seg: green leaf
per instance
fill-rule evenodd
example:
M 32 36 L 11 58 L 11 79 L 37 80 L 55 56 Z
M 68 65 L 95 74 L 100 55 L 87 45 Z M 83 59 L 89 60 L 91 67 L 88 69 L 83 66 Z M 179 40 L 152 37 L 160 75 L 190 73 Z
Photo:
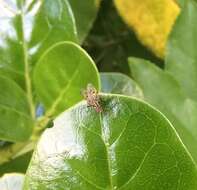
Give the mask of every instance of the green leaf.
M 34 80 L 37 96 L 38 94 L 39 99 L 44 105 L 50 116 L 51 115 L 58 114 L 71 106 L 77 102 L 83 99 L 81 94 L 81 90 L 86 88 L 87 84 L 90 83 L 95 86 L 95 88 L 99 89 L 99 77 L 98 72 L 91 58 L 87 55 L 85 51 L 77 45 L 73 43 L 69 42 L 63 42 L 54 46 L 47 51 L 36 66 L 34 74 Z
M 103 112 L 98 113 L 84 101 L 60 115 L 54 122 L 54 127 L 45 131 L 38 145 L 26 175 L 24 189 L 55 190 L 65 189 L 74 190 L 132 190 L 154 190 L 174 190 L 178 189 L 189 190 L 193 190 L 197 189 L 197 172 L 196 167 L 173 128 L 166 118 L 159 112 L 144 102 L 124 96 L 116 95 L 100 95 Z
M 183 8 L 185 4 L 188 0 L 176 0 L 177 2 L 180 5 L 180 7 L 182 7 Z M 196 0 L 192 0 L 192 1 L 196 1 Z M 191 0 L 190 0 L 191 1 Z
M 160 69 L 149 62 L 142 59 L 130 58 L 129 61 L 132 75 L 142 89 L 144 94 L 145 99 L 151 104 L 157 108 L 163 113 L 167 116 L 174 126 L 179 134 L 182 140 L 197 163 L 197 150 L 196 146 L 197 142 L 197 126 L 196 128 L 197 120 L 197 103 L 186 97 L 176 80 L 168 73 Z
M 178 0 L 176 1 L 179 5 L 179 6 L 183 7 L 185 2 L 186 1 L 188 0 Z
M 7 173 L 14 172 L 26 173 L 27 168 L 29 164 L 32 154 L 32 152 L 28 152 L 28 153 L 22 155 L 9 161 L 10 162 L 3 163 L 5 164 L 0 165 L 0 178 L 3 174 Z M 2 156 L 4 156 L 3 153 Z
M 69 0 L 70 3 L 75 17 L 77 29 L 79 40 L 82 43 L 87 35 L 92 26 L 95 19 L 96 18 L 99 7 L 100 0 L 87 0 L 83 1 L 75 0 Z
M 105 93 L 120 94 L 137 97 L 139 98 L 143 98 L 142 90 L 139 87 L 131 78 L 123 74 L 119 73 L 112 73 L 108 72 L 110 73 L 100 73 L 101 81 L 101 91 Z
M 30 112 L 28 103 L 27 98 L 24 91 L 13 81 L 10 79 L 0 76 L 0 87 L 1 91 L 0 96 L 0 138 L 1 140 L 14 141 L 20 141 L 27 140 L 30 136 L 32 131 L 33 125 L 33 121 L 30 116 Z
M 197 54 L 196 50 L 197 46 L 197 25 L 195 24 L 197 19 L 197 3 L 192 0 L 188 0 L 185 4 L 179 17 L 174 27 L 169 41 L 168 46 L 166 57 L 166 70 L 171 73 L 174 77 L 180 84 L 182 89 L 187 96 L 196 101 L 197 101 Z
M 72 16 L 69 5 L 67 0 L 60 0 L 56 1 L 52 0 L 36 1 L 31 0 L 29 1 L 25 1 L 11 0 L 13 1 L 2 0 L 0 7 L 0 52 L 0 71 L 10 77 L 20 82 L 21 84 L 21 78 L 27 78 L 27 72 L 31 71 L 31 68 L 37 61 L 46 49 L 57 42 L 67 40 L 76 41 L 76 32 Z
M 21 112 L 24 114 L 29 115 L 30 113 L 28 102 L 25 93 L 15 82 L 8 78 L 0 76 L 0 87 L 1 91 L 0 96 L 0 105 L 3 106 L 14 109 L 17 111 Z
M 7 174 L 5 175 L 1 178 L 0 179 L 0 189 L 3 190 L 22 190 L 24 179 L 24 175 L 15 173 L 11 174 Z

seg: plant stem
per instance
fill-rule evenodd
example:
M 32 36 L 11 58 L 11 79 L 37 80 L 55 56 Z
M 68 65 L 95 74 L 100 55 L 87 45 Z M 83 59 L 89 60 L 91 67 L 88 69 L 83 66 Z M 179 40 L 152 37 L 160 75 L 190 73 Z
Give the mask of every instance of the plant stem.
M 46 116 L 44 116 L 38 120 L 35 128 L 34 129 L 34 130 L 30 139 L 33 141 L 37 139 L 38 139 L 38 138 L 42 133 L 46 127 L 47 125 L 51 120 L 52 119 Z
M 35 108 L 33 100 L 32 91 L 31 81 L 30 79 L 28 66 L 25 66 L 25 79 L 26 83 L 27 97 L 29 103 L 30 111 L 32 118 L 35 119 Z M 29 63 L 25 64 L 25 65 L 29 65 L 27 64 Z

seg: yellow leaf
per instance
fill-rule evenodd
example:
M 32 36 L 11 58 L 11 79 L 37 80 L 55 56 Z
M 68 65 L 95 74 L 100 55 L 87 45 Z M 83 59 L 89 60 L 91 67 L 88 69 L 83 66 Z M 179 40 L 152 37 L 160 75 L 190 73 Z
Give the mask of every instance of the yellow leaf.
M 114 0 L 117 8 L 120 14 L 124 20 L 135 32 L 140 41 L 151 50 L 160 58 L 164 58 L 165 54 L 165 49 L 168 36 L 175 21 L 180 11 L 179 7 L 174 0 Z

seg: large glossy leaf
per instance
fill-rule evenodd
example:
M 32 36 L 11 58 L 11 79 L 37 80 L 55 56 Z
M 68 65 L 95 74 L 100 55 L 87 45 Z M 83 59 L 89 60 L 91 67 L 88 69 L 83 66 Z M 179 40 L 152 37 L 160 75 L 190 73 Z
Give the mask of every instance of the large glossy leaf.
M 110 73 L 100 73 L 101 81 L 101 92 L 108 93 L 116 94 L 120 94 L 125 95 L 132 96 L 140 98 L 144 98 L 143 97 L 142 91 L 136 83 L 135 81 L 134 81 L 129 77 L 123 74 L 119 73 L 112 73 L 108 72 Z
M 185 2 L 185 6 L 183 8 L 182 12 L 175 25 L 169 40 L 167 55 L 166 60 L 166 70 L 170 72 L 180 84 L 183 90 L 187 96 L 196 101 L 197 101 L 197 54 L 196 50 L 197 46 L 197 27 L 196 23 L 197 17 L 197 4 L 194 0 L 190 0 Z
M 38 94 L 39 99 L 44 105 L 49 114 L 50 115 L 57 114 L 79 101 L 83 98 L 81 94 L 81 90 L 86 88 L 87 84 L 90 83 L 98 89 L 99 89 L 99 79 L 98 72 L 92 60 L 86 53 L 84 50 L 75 44 L 70 42 L 63 42 L 54 46 L 47 51 L 36 66 L 34 74 L 34 80 L 37 96 Z
M 32 65 L 37 61 L 42 53 L 52 45 L 60 41 L 67 40 L 76 41 L 75 27 L 74 26 L 73 19 L 67 0 L 60 0 L 56 1 L 52 0 L 44 0 L 46 1 L 38 0 L 37 1 L 31 0 L 25 1 L 11 0 L 13 1 L 2 0 L 0 6 L 0 65 L 0 72 L 7 75 L 20 82 L 25 77 L 27 77 L 27 73 L 31 70 Z
M 41 139 L 35 152 L 26 176 L 25 185 L 24 189 L 55 190 L 65 189 L 74 190 L 137 190 L 175 190 L 179 189 L 186 190 L 193 190 L 197 189 L 197 171 L 194 163 L 173 128 L 165 117 L 160 113 L 145 103 L 124 96 L 112 95 L 101 95 L 101 104 L 103 108 L 103 113 L 97 113 L 94 108 L 88 107 L 85 101 L 64 113 L 55 120 L 54 127 L 45 131 Z
M 0 179 L 0 189 L 3 190 L 22 190 L 24 179 L 24 175 L 15 173 L 11 174 L 7 174 L 5 175 L 1 178 Z
M 0 139 L 2 140 L 13 141 L 17 141 L 26 140 L 31 134 L 33 126 L 33 121 L 30 116 L 30 112 L 28 103 L 27 98 L 24 91 L 13 81 L 10 79 L 3 77 L 0 76 L 0 87 L 1 91 L 0 96 Z
M 146 100 L 157 108 L 164 113 L 173 124 L 180 136 L 182 140 L 187 147 L 197 164 L 197 116 L 196 118 L 197 112 L 197 103 L 186 97 L 176 80 L 169 74 L 155 66 L 149 62 L 141 59 L 131 58 L 129 62 L 130 64 L 132 75 L 142 89 L 144 94 L 145 100 Z
M 69 0 L 70 3 L 75 17 L 77 29 L 79 40 L 81 42 L 83 42 L 84 39 L 87 35 L 92 26 L 97 14 L 99 7 L 100 0 L 87 0 L 83 1 L 75 0 Z

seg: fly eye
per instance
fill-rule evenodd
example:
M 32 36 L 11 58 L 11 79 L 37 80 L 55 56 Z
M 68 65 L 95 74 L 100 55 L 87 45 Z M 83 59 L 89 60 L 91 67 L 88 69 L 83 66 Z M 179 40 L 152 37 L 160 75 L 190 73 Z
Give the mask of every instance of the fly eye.
M 92 93 L 95 94 L 97 93 L 96 89 L 92 89 Z

